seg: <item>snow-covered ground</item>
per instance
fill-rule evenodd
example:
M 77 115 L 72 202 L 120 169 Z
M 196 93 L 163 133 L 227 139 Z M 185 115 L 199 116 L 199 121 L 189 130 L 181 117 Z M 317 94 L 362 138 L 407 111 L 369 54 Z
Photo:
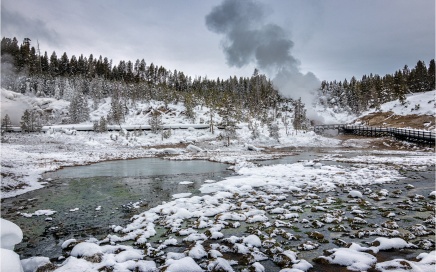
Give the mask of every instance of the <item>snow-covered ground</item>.
M 359 210 L 359 205 L 366 205 L 362 197 L 383 197 L 383 192 L 379 193 L 353 189 L 378 184 L 394 183 L 404 179 L 400 171 L 431 169 L 435 164 L 434 153 L 422 152 L 384 153 L 376 152 L 351 158 L 341 155 L 347 152 L 335 152 L 322 159 L 333 161 L 332 166 L 313 161 L 308 161 L 267 166 L 257 166 L 251 161 L 259 159 L 269 159 L 279 155 L 273 151 L 283 147 L 343 147 L 342 141 L 317 135 L 312 132 L 299 132 L 289 129 L 287 136 L 284 125 L 279 121 L 279 142 L 270 137 L 266 126 L 259 126 L 259 138 L 253 139 L 247 123 L 239 123 L 238 136 L 228 147 L 219 136 L 219 129 L 213 134 L 207 129 L 173 129 L 169 138 L 149 132 L 78 132 L 74 134 L 57 131 L 29 134 L 8 133 L 3 138 L 1 154 L 2 174 L 2 198 L 15 196 L 46 185 L 38 180 L 44 172 L 51 171 L 67 166 L 86 164 L 106 160 L 136 158 L 163 155 L 175 160 L 199 158 L 234 164 L 233 168 L 237 174 L 222 181 L 206 180 L 200 189 L 202 196 L 192 196 L 189 192 L 173 195 L 173 201 L 159 204 L 145 212 L 135 215 L 126 226 L 112 226 L 113 233 L 109 233 L 104 239 L 72 240 L 64 241 L 62 247 L 69 255 L 60 265 L 53 266 L 48 258 L 36 257 L 20 261 L 25 271 L 35 271 L 38 267 L 47 266 L 58 271 L 158 271 L 232 271 L 235 264 L 245 264 L 245 271 L 267 271 L 262 262 L 269 259 L 283 267 L 283 271 L 308 271 L 313 265 L 309 259 L 300 258 L 297 252 L 316 249 L 320 245 L 310 240 L 301 242 L 297 250 L 287 248 L 282 238 L 292 241 L 299 236 L 292 228 L 292 223 L 305 224 L 315 227 L 337 221 L 350 220 L 359 224 L 365 222 L 364 211 Z M 435 271 L 436 256 L 430 245 L 428 252 L 419 254 L 414 261 L 398 259 L 379 263 L 373 255 L 380 251 L 414 247 L 401 237 L 374 238 L 370 247 L 358 244 L 345 245 L 332 249 L 329 256 L 319 256 L 320 262 L 342 265 L 353 271 L 362 271 L 375 267 L 381 271 L 387 271 L 393 267 L 399 271 L 405 271 L 410 267 L 426 271 Z M 2 112 L 12 108 L 13 102 L 20 106 L 55 108 L 61 112 L 67 108 L 65 102 L 49 99 L 29 98 L 2 90 Z M 206 108 L 196 107 L 197 119 L 189 122 L 183 114 L 184 105 L 169 105 L 162 115 L 164 124 L 204 123 L 208 118 Z M 146 125 L 150 108 L 159 109 L 163 103 L 153 102 L 133 104 L 124 125 Z M 328 197 L 321 199 L 319 195 L 332 193 L 336 190 L 349 191 L 351 212 L 360 215 L 347 219 L 337 210 L 338 200 Z M 108 113 L 110 102 L 107 98 L 91 115 L 91 120 L 98 120 Z M 321 221 L 304 216 L 301 211 L 307 207 L 327 213 Z M 428 220 L 433 228 L 436 218 L 433 211 Z M 387 230 L 381 228 L 368 235 L 377 235 Z M 242 257 L 237 261 L 230 257 L 232 253 Z M 434 192 L 429 192 L 423 200 L 434 197 Z M 341 166 L 342 162 L 353 163 L 352 167 Z M 247 227 L 248 234 L 240 229 L 242 225 Z M 56 216 L 56 211 L 50 211 L 49 216 Z M 12 104 L 3 108 L 3 102 Z M 215 116 L 217 123 L 221 117 Z M 44 214 L 48 211 L 35 211 Z
M 105 239 L 69 240 L 64 242 L 62 246 L 69 255 L 55 271 L 96 271 L 103 268 L 118 271 L 200 271 L 235 271 L 232 267 L 244 263 L 247 271 L 268 271 L 263 262 L 268 259 L 289 268 L 281 271 L 308 271 L 313 265 L 312 260 L 299 257 L 300 252 L 315 250 L 320 242 L 298 238 L 300 231 L 293 227 L 299 224 L 309 229 L 318 229 L 326 225 L 346 228 L 346 221 L 366 226 L 376 202 L 391 196 L 393 201 L 397 191 L 390 192 L 382 186 L 375 192 L 373 185 L 395 184 L 403 179 L 400 169 L 407 167 L 411 169 L 434 168 L 435 160 L 433 154 L 417 152 L 398 154 L 394 152 L 383 157 L 369 156 L 354 157 L 352 168 L 337 164 L 327 165 L 314 161 L 307 161 L 267 166 L 259 166 L 241 159 L 236 162 L 237 176 L 229 177 L 222 181 L 206 181 L 200 189 L 203 195 L 191 197 L 190 193 L 174 195 L 174 200 L 160 204 L 132 218 L 130 223 L 124 226 L 112 226 L 113 233 L 108 234 Z M 330 249 L 331 255 L 317 257 L 316 262 L 345 266 L 352 271 L 364 271 L 375 267 L 380 271 L 388 271 L 393 266 L 399 271 L 406 271 L 410 267 L 424 271 L 434 271 L 436 262 L 435 251 L 416 254 L 416 261 L 397 259 L 379 262 L 373 254 L 393 249 L 416 248 L 415 244 L 406 241 L 419 233 L 412 230 L 402 234 L 396 230 L 396 214 L 392 212 L 384 216 L 394 220 L 382 224 L 383 228 L 376 225 L 366 235 L 373 236 L 369 246 L 354 243 Z M 337 197 L 340 190 L 349 192 L 348 209 L 340 209 L 341 203 Z M 22 261 L 31 271 L 41 265 L 51 264 L 46 260 L 42 263 L 31 258 Z M 434 201 L 426 201 L 435 194 L 430 192 L 427 196 L 415 196 L 412 203 L 422 201 L 434 206 Z M 287 241 L 300 241 L 297 249 L 286 249 Z M 417 223 L 416 228 L 423 233 L 431 233 L 431 229 Z M 343 157 L 340 152 L 324 160 L 341 161 Z M 435 217 L 433 212 L 426 224 L 434 225 Z M 309 216 L 302 211 L 307 209 L 318 212 Z M 233 254 L 240 256 L 240 262 L 236 261 Z M 393 154 L 402 156 L 399 160 Z M 391 228 L 384 224 L 394 224 Z
M 130 105 L 130 109 L 121 128 L 127 128 L 133 126 L 147 128 L 151 109 L 160 109 L 162 114 L 162 121 L 164 126 L 180 127 L 189 127 L 185 129 L 171 129 L 171 135 L 166 139 L 160 134 L 154 134 L 147 130 L 106 132 L 102 133 L 75 131 L 70 128 L 77 127 L 92 127 L 92 122 L 74 125 L 63 125 L 47 126 L 58 129 L 51 129 L 43 133 L 22 134 L 18 133 L 7 133 L 3 138 L 1 153 L 2 176 L 1 197 L 10 197 L 39 188 L 45 184 L 38 181 L 42 173 L 55 170 L 65 166 L 80 165 L 107 160 L 147 157 L 170 153 L 179 154 L 187 153 L 186 159 L 191 158 L 191 153 L 197 153 L 195 143 L 208 142 L 208 149 L 202 154 L 210 153 L 202 158 L 219 161 L 225 152 L 240 152 L 253 153 L 247 151 L 248 147 L 265 146 L 273 147 L 292 146 L 314 146 L 326 147 L 339 146 L 340 141 L 320 136 L 312 132 L 296 131 L 288 127 L 288 136 L 282 121 L 278 120 L 280 137 L 279 142 L 270 137 L 266 125 L 260 125 L 260 121 L 252 119 L 259 125 L 259 138 L 253 139 L 247 123 L 240 123 L 237 132 L 237 139 L 233 140 L 230 147 L 224 146 L 225 141 L 218 138 L 222 132 L 216 128 L 213 135 L 208 129 L 195 129 L 196 125 L 205 127 L 205 120 L 209 120 L 207 113 L 209 109 L 205 107 L 196 106 L 196 120 L 188 120 L 184 114 L 185 107 L 181 103 L 177 105 L 171 104 L 165 109 L 162 102 L 152 101 L 145 103 L 138 103 Z M 24 109 L 50 110 L 54 115 L 63 116 L 68 112 L 68 102 L 51 98 L 43 98 L 31 97 L 2 89 L 2 114 L 8 114 L 14 125 L 17 125 Z M 106 117 L 110 109 L 110 97 L 102 100 L 98 108 L 90 113 L 91 121 L 99 121 L 101 117 Z M 163 148 L 161 146 L 178 145 L 182 148 Z M 213 121 L 217 123 L 222 119 L 216 114 Z M 263 158 L 258 153 L 256 158 Z
M 388 112 L 392 111 L 395 115 L 409 115 L 413 114 L 420 115 L 429 115 L 434 116 L 436 113 L 436 90 L 431 91 L 406 95 L 405 103 L 402 103 L 398 100 L 388 102 L 381 105 L 380 111 L 384 112 Z M 373 109 L 364 113 L 360 116 L 364 116 L 376 111 L 377 110 Z
M 427 92 L 417 93 L 406 95 L 405 103 L 402 103 L 398 100 L 388 102 L 381 105 L 379 110 L 374 108 L 364 112 L 359 115 L 354 115 L 340 109 L 324 107 L 320 105 L 316 105 L 315 110 L 316 114 L 318 114 L 320 122 L 326 124 L 340 124 L 351 123 L 355 120 L 368 115 L 369 114 L 377 112 L 392 112 L 393 114 L 402 116 L 409 115 L 425 115 L 436 116 L 436 90 Z

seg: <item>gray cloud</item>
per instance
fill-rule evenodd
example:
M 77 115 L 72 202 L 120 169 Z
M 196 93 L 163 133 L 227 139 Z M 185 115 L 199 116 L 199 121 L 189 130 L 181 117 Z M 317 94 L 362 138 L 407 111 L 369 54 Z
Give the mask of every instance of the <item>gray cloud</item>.
M 315 90 L 319 87 L 320 82 L 314 74 L 310 72 L 305 74 L 300 71 L 299 67 L 300 63 L 291 53 L 294 43 L 283 28 L 278 25 L 270 23 L 265 23 L 267 7 L 257 2 L 252 1 L 224 0 L 220 5 L 214 8 L 206 17 L 206 25 L 210 31 L 224 35 L 223 48 L 229 66 L 242 67 L 254 61 L 259 69 L 274 73 L 275 76 L 273 81 L 283 95 L 294 98 L 302 98 L 306 103 L 310 103 L 312 99 L 311 91 Z
M 46 23 L 39 19 L 33 19 L 25 17 L 20 14 L 16 12 L 12 12 L 7 8 L 3 4 L 1 7 L 1 27 L 2 35 L 29 37 L 39 39 L 43 39 L 53 45 L 59 45 L 59 34 L 54 30 L 48 27 Z

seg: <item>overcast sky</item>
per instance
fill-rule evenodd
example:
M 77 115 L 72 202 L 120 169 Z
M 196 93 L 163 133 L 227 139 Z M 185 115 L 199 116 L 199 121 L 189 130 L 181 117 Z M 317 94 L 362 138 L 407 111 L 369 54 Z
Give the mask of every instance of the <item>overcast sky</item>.
M 236 65 L 230 61 L 224 49 L 229 42 L 225 32 L 206 24 L 206 17 L 223 4 L 223 0 L 161 0 L 157 1 L 135 0 L 124 1 L 118 0 L 1 0 L 1 27 L 2 37 L 17 37 L 20 43 L 27 36 L 35 47 L 37 39 L 42 52 L 47 51 L 49 55 L 55 50 L 59 57 L 66 51 L 69 57 L 82 54 L 87 57 L 92 53 L 96 58 L 100 55 L 113 60 L 116 65 L 121 60 L 145 59 L 147 65 L 152 62 L 172 70 L 176 69 L 188 75 L 227 78 L 231 76 L 249 76 L 261 62 L 248 55 L 247 61 Z M 259 19 L 263 25 L 275 25 L 286 38 L 289 54 L 302 74 L 311 72 L 321 80 L 340 80 L 371 73 L 383 75 L 401 68 L 406 64 L 413 68 L 418 60 L 424 60 L 426 64 L 435 56 L 435 0 L 328 0 L 263 0 L 255 3 L 263 10 Z M 260 70 L 272 77 L 273 72 Z

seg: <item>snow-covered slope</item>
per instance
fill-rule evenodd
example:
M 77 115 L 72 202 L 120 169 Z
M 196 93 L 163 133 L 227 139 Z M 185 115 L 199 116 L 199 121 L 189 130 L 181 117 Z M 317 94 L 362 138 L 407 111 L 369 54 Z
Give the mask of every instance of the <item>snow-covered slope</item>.
M 404 103 L 402 103 L 398 100 L 388 102 L 381 105 L 380 111 L 385 112 L 392 112 L 397 115 L 409 115 L 413 114 L 420 115 L 430 115 L 435 116 L 436 102 L 435 103 L 436 90 L 427 92 L 417 93 L 407 95 Z M 361 117 L 377 111 L 374 109 L 363 113 Z

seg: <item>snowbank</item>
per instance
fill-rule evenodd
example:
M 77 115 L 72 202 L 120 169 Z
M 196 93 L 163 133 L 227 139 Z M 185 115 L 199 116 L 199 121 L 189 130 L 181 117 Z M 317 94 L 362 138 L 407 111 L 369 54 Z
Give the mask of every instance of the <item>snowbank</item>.
M 21 229 L 15 224 L 7 220 L 0 218 L 0 243 L 1 249 L 0 253 L 1 261 L 1 271 L 23 271 L 19 256 L 13 250 L 16 244 L 20 243 L 23 238 L 23 234 Z

